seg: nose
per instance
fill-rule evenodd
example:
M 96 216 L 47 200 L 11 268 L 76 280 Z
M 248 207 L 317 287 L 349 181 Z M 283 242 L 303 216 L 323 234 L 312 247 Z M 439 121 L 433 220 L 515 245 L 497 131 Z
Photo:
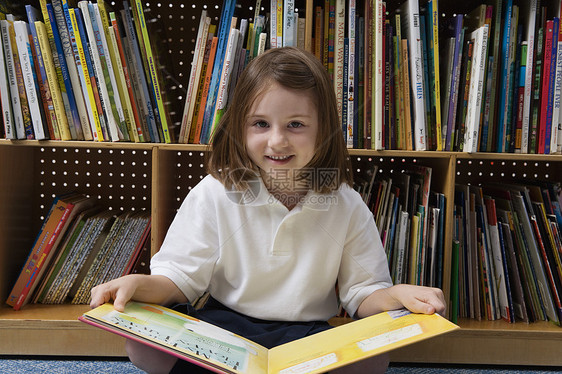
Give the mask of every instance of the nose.
M 268 144 L 270 148 L 274 149 L 284 147 L 288 145 L 288 140 L 286 130 L 283 126 L 272 126 L 272 131 L 270 131 L 270 135 L 268 140 Z

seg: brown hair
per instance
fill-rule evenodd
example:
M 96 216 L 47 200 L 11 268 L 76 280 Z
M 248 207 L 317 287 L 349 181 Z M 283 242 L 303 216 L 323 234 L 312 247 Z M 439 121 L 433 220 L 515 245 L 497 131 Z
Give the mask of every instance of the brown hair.
M 315 155 L 305 169 L 310 170 L 337 170 L 336 177 L 330 184 L 312 182 L 312 188 L 317 192 L 327 192 L 338 188 L 343 182 L 352 185 L 353 178 L 351 164 L 342 132 L 333 85 L 325 68 L 315 56 L 301 49 L 292 47 L 272 48 L 251 61 L 241 75 L 236 85 L 233 96 L 212 137 L 212 147 L 207 164 L 207 172 L 219 180 L 228 188 L 244 189 L 248 180 L 256 176 L 257 169 L 248 156 L 246 151 L 245 126 L 248 114 L 255 100 L 274 82 L 290 89 L 307 90 L 310 94 L 318 112 L 319 127 L 317 135 Z

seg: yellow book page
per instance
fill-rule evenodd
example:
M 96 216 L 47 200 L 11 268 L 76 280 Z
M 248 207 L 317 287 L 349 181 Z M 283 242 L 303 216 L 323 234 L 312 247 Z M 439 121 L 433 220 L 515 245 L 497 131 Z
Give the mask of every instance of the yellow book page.
M 137 302 L 128 302 L 123 313 L 115 311 L 112 304 L 108 303 L 85 313 L 82 319 L 84 322 L 93 321 L 95 325 L 109 330 L 125 337 L 156 344 L 158 348 L 183 359 L 203 362 L 225 373 L 266 373 L 268 349 L 221 328 L 162 306 Z
M 356 321 L 298 340 L 271 349 L 269 355 L 269 373 L 293 374 L 304 373 L 319 373 L 327 371 L 373 356 L 386 352 L 460 328 L 437 314 L 430 315 L 414 314 L 404 310 L 398 310 L 382 313 Z

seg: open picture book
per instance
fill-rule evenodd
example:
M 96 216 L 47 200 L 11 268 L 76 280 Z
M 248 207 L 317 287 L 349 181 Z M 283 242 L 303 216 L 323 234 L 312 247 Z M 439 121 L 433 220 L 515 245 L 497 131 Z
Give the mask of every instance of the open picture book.
M 128 302 L 123 313 L 115 311 L 112 304 L 108 303 L 87 312 L 79 318 L 83 322 L 143 343 L 204 367 L 218 373 L 320 373 L 398 348 L 458 329 L 459 327 L 437 314 L 430 315 L 414 314 L 406 310 L 400 310 L 385 312 L 335 327 L 329 330 L 269 349 L 221 328 L 158 305 L 135 302 Z

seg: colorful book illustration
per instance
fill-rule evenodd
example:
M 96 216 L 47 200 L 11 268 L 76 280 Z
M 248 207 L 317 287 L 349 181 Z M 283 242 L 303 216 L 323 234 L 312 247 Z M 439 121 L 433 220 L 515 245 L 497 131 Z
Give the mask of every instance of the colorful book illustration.
M 117 311 L 108 303 L 87 312 L 79 318 L 83 322 L 140 342 L 219 373 L 322 373 L 373 356 L 458 329 L 459 327 L 437 314 L 428 315 L 414 314 L 405 310 L 389 311 L 339 326 L 329 330 L 269 349 L 221 328 L 158 305 L 133 302 L 128 302 L 123 313 Z

